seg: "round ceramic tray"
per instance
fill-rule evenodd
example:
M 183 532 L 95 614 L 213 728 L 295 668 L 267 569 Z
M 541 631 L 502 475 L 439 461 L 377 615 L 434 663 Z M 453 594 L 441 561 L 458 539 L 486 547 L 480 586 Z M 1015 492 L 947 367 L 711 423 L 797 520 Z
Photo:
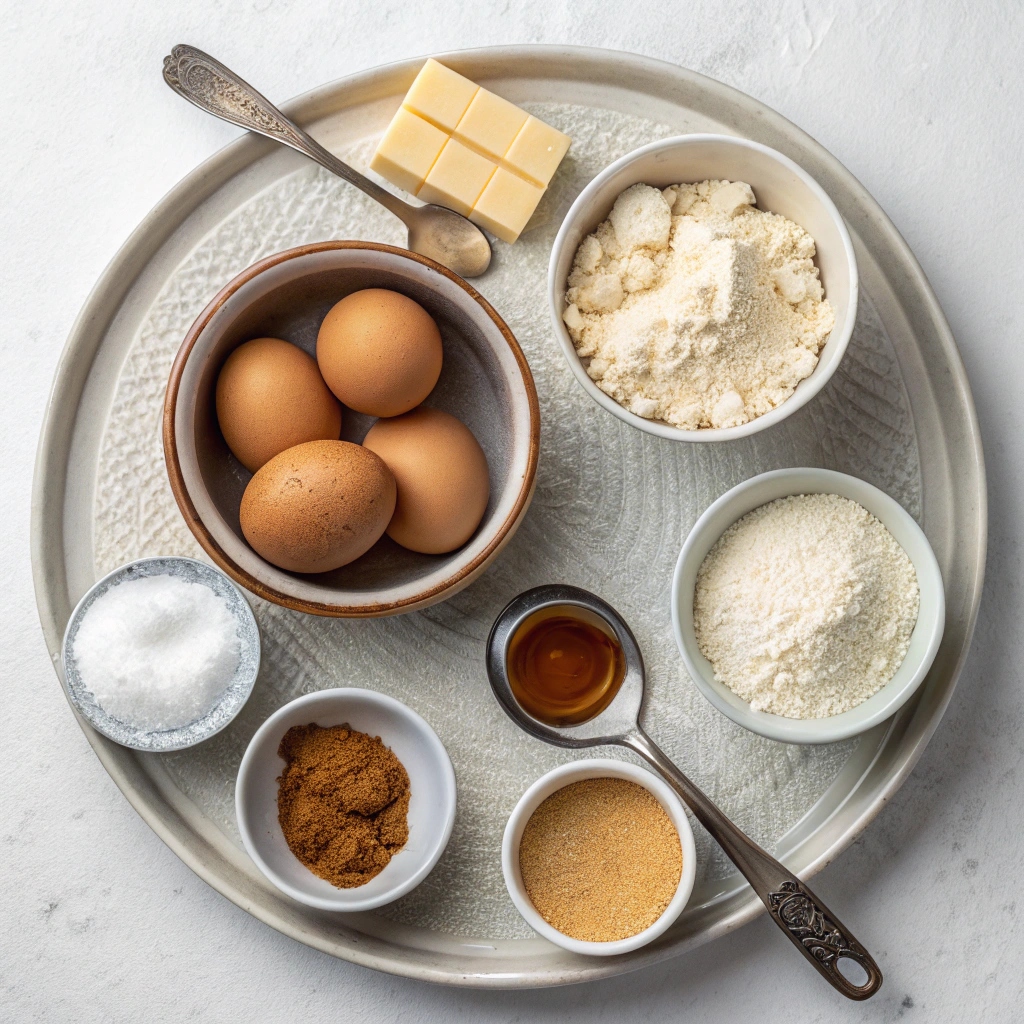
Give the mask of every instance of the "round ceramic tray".
M 500 840 L 506 817 L 530 782 L 569 756 L 518 733 L 489 696 L 483 668 L 483 644 L 492 619 L 514 594 L 541 583 L 564 582 L 597 591 L 623 613 L 644 649 L 652 687 L 645 727 L 738 822 L 803 876 L 811 876 L 856 838 L 912 769 L 946 707 L 968 648 L 981 592 L 986 538 L 984 465 L 969 384 L 944 317 L 913 255 L 875 202 L 835 159 L 783 118 L 741 93 L 677 67 L 627 54 L 561 47 L 506 47 L 443 55 L 442 61 L 569 131 L 575 144 L 528 230 L 514 247 L 498 246 L 492 271 L 474 283 L 508 321 L 532 364 L 541 400 L 542 439 L 536 498 L 514 541 L 481 580 L 444 605 L 392 619 L 328 621 L 252 600 L 264 640 L 265 661 L 252 698 L 232 727 L 190 752 L 149 756 L 117 746 L 82 724 L 101 761 L 134 807 L 185 863 L 230 900 L 285 934 L 337 956 L 380 970 L 459 986 L 528 987 L 597 979 L 669 957 L 751 920 L 762 907 L 710 840 L 695 827 L 700 873 L 689 907 L 676 924 L 652 945 L 620 957 L 588 959 L 559 949 L 525 929 L 500 883 Z M 756 437 L 715 445 L 684 445 L 634 431 L 597 407 L 572 379 L 547 321 L 544 271 L 553 233 L 575 195 L 605 164 L 641 144 L 690 130 L 744 135 L 787 154 L 818 180 L 846 218 L 856 247 L 864 295 L 851 347 L 830 385 L 799 413 Z M 748 734 L 714 711 L 687 680 L 673 642 L 668 603 L 672 566 L 690 525 L 719 494 L 757 472 L 793 465 L 819 465 L 860 476 L 891 494 L 918 519 L 935 549 L 946 587 L 947 623 L 941 650 L 921 691 L 895 718 L 854 741 L 817 748 L 792 748 Z M 227 147 L 175 187 L 138 229 L 106 270 L 72 331 L 58 369 L 38 452 L 32 511 L 32 557 L 40 620 L 59 675 L 61 636 L 75 602 L 104 571 L 140 555 L 196 552 L 171 499 L 159 447 L 160 407 L 172 355 L 192 320 L 226 279 L 268 252 L 333 236 L 399 242 L 398 225 L 345 185 L 267 141 L 247 136 Z M 449 849 L 429 878 L 401 902 L 373 913 L 337 916 L 302 907 L 272 887 L 243 853 L 231 812 L 234 775 L 248 738 L 273 709 L 302 692 L 337 685 L 367 686 L 397 695 L 431 723 L 449 750 L 459 779 L 459 810 Z M 357 75 L 307 94 L 285 109 L 331 149 L 363 165 L 422 61 L 412 60 Z

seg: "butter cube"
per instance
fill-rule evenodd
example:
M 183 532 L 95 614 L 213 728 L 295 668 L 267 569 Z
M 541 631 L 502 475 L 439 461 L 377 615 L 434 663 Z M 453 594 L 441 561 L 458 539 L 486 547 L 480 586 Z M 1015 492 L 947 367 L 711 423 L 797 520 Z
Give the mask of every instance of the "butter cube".
M 450 134 L 455 128 L 466 111 L 479 88 L 476 84 L 433 59 L 428 59 L 411 86 L 403 102 L 405 107 Z
M 427 203 L 436 203 L 447 207 L 464 216 L 468 215 L 495 170 L 494 163 L 452 138 L 448 140 L 422 185 L 416 193 L 417 197 Z
M 515 241 L 531 217 L 552 175 L 570 146 L 569 137 L 434 60 L 426 60 L 372 158 L 370 168 L 424 202 L 441 205 L 462 214 L 507 242 Z
M 448 140 L 447 135 L 436 127 L 403 108 L 399 108 L 391 122 L 373 157 L 370 166 L 372 170 L 411 194 L 416 194 Z
M 515 242 L 531 217 L 545 190 L 500 166 L 491 178 L 477 200 L 469 216 L 473 222 L 490 231 L 500 239 L 509 243 Z
M 528 113 L 506 100 L 482 88 L 475 95 L 457 126 L 454 137 L 470 146 L 475 147 L 497 160 L 503 157 L 527 120 Z
M 504 163 L 530 179 L 545 188 L 570 146 L 571 138 L 532 115 L 526 121 L 504 156 Z

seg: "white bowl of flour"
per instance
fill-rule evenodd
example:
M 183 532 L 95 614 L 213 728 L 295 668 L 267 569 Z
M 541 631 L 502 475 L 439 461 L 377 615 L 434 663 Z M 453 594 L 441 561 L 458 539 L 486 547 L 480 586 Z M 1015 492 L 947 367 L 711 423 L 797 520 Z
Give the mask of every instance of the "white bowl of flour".
M 549 300 L 555 331 L 573 374 L 595 402 L 634 427 L 672 440 L 720 442 L 762 431 L 798 410 L 820 391 L 840 363 L 855 325 L 859 277 L 851 239 L 838 210 L 818 183 L 786 156 L 759 144 L 730 136 L 694 134 L 652 143 L 616 161 L 595 178 L 574 201 L 556 237 L 549 266 Z
M 677 642 L 689 675 L 706 698 L 737 724 L 769 738 L 792 743 L 830 743 L 862 733 L 891 717 L 909 700 L 928 674 L 942 637 L 946 612 L 940 566 L 921 527 L 894 499 L 862 480 L 827 469 L 781 469 L 756 476 L 725 493 L 704 512 L 689 534 L 677 561 L 672 588 L 672 619 Z

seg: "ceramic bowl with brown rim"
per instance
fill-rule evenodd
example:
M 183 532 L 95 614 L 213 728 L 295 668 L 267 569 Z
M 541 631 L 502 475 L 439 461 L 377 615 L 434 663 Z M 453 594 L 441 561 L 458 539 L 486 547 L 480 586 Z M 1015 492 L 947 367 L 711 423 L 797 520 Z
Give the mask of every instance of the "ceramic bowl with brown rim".
M 539 446 L 539 406 L 531 372 L 517 341 L 496 312 L 470 285 L 435 262 L 401 249 L 369 242 L 333 241 L 303 246 L 272 255 L 246 269 L 220 291 L 189 330 L 172 367 L 165 400 L 162 438 L 172 491 L 189 528 L 214 562 L 250 592 L 280 605 L 315 614 L 345 617 L 372 617 L 405 612 L 447 599 L 482 573 L 513 535 L 532 499 Z M 269 335 L 290 341 L 314 356 L 318 328 L 329 309 L 347 294 L 368 287 L 390 288 L 414 298 L 436 319 L 442 336 L 444 361 L 439 382 L 424 404 L 449 412 L 468 426 L 484 449 L 490 471 L 490 499 L 479 528 L 463 547 L 445 555 L 427 555 L 405 550 L 385 535 L 362 557 L 332 572 L 306 575 L 283 570 L 262 559 L 245 541 L 239 523 L 239 504 L 251 475 L 230 453 L 217 424 L 214 395 L 218 372 L 233 348 L 252 338 Z M 375 420 L 344 407 L 341 439 L 359 443 Z

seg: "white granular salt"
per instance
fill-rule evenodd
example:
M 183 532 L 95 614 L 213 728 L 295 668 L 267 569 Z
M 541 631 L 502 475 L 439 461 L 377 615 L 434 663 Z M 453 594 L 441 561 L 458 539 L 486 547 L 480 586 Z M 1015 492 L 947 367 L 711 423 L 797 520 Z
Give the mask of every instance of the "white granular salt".
M 815 242 L 807 232 L 783 216 L 756 209 L 754 192 L 743 182 L 705 181 L 660 190 L 644 184 L 633 185 L 618 197 L 608 219 L 580 244 L 569 279 L 563 318 L 579 356 L 589 360 L 587 372 L 602 390 L 634 414 L 689 429 L 739 426 L 781 405 L 813 370 L 835 319 L 813 262 Z
M 83 684 L 108 714 L 141 730 L 156 731 L 179 728 L 190 724 L 210 712 L 234 676 L 240 659 L 241 647 L 234 618 L 226 601 L 202 584 L 166 574 L 133 579 L 110 588 L 87 609 L 71 649 Z
M 755 509 L 729 528 L 710 551 L 698 571 L 694 603 L 694 625 L 698 645 L 714 669 L 715 677 L 758 710 L 790 718 L 822 718 L 848 711 L 873 695 L 892 678 L 904 659 L 918 615 L 920 594 L 916 573 L 909 557 L 882 523 L 859 504 L 837 495 L 813 494 L 782 498 Z

